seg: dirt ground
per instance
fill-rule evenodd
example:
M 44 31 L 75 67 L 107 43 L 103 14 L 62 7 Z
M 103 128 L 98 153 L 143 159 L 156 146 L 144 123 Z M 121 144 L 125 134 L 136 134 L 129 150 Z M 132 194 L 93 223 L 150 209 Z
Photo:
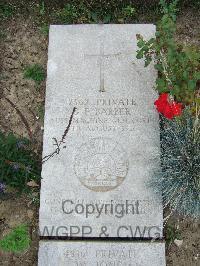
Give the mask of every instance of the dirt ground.
M 33 266 L 37 265 L 38 241 L 39 241 L 38 234 L 38 207 L 33 204 L 31 199 L 27 196 L 23 196 L 18 198 L 6 200 L 4 201 L 0 201 L 0 239 L 12 230 L 11 229 L 21 224 L 28 224 L 30 229 L 31 244 L 30 248 L 23 253 L 21 253 L 18 255 L 0 251 L 0 265 L 3 266 Z
M 33 18 L 25 18 L 17 16 L 3 22 L 1 26 L 1 32 L 4 36 L 0 38 L 0 122 L 0 130 L 4 132 L 12 131 L 19 135 L 30 137 L 30 131 L 31 136 L 35 143 L 35 149 L 38 153 L 41 151 L 43 130 L 43 115 L 45 95 L 45 81 L 40 86 L 36 86 L 34 82 L 23 78 L 23 70 L 25 66 L 35 63 L 43 65 L 46 69 L 47 55 L 48 37 L 41 33 L 40 28 L 35 23 Z M 7 266 L 30 266 L 37 265 L 38 236 L 37 232 L 38 222 L 38 205 L 34 204 L 29 196 L 22 196 L 18 198 L 12 198 L 5 201 L 0 201 L 0 238 L 6 234 L 17 225 L 27 222 L 30 226 L 30 234 L 32 239 L 31 248 L 22 254 L 16 255 L 0 252 L 0 265 Z M 200 264 L 200 223 L 189 220 L 173 217 L 167 222 L 175 224 L 179 227 L 183 241 L 182 245 L 178 246 L 173 242 L 167 250 L 167 265 L 180 266 L 194 266 Z M 194 15 L 194 11 L 187 10 L 178 17 L 178 34 L 177 38 L 182 42 L 198 45 L 200 44 L 199 14 Z M 28 124 L 28 128 L 24 124 L 16 110 L 16 108 L 23 114 Z M 8 99 L 16 106 L 15 107 L 6 99 Z

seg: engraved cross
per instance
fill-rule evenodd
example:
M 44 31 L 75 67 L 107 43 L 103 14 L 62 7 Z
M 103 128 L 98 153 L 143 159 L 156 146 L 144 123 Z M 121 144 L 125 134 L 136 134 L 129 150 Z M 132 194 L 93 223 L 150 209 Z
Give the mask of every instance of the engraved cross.
M 105 44 L 101 43 L 100 48 L 100 54 L 87 54 L 85 55 L 86 59 L 88 57 L 97 57 L 98 59 L 99 64 L 100 68 L 100 87 L 99 91 L 101 92 L 105 92 L 104 74 L 104 59 L 107 58 L 114 56 L 115 57 L 121 55 L 121 53 L 111 54 L 104 54 L 104 45 Z

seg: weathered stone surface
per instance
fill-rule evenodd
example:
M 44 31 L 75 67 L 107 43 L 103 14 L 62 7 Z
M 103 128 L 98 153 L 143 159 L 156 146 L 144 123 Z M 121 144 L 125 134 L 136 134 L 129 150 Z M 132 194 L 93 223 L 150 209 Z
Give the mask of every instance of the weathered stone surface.
M 67 265 L 72 266 L 165 266 L 165 248 L 163 243 L 159 243 L 117 242 L 98 242 L 74 241 L 70 241 L 66 242 L 62 241 L 50 241 L 52 242 L 40 241 L 39 258 L 38 266 L 63 266 Z
M 148 183 L 151 178 L 159 168 L 159 128 L 158 117 L 153 104 L 156 97 L 153 87 L 155 82 L 156 72 L 152 66 L 144 69 L 144 63 L 136 59 L 136 34 L 141 34 L 146 38 L 153 36 L 156 28 L 152 25 L 76 25 L 74 26 L 51 26 L 50 31 L 48 70 L 45 115 L 43 156 L 50 154 L 58 147 L 54 145 L 52 138 L 56 138 L 59 143 L 67 127 L 73 108 L 77 108 L 69 130 L 66 136 L 64 145 L 60 145 L 60 152 L 43 164 L 40 212 L 40 235 L 67 236 L 106 237 L 162 237 L 162 204 L 159 196 L 154 194 Z

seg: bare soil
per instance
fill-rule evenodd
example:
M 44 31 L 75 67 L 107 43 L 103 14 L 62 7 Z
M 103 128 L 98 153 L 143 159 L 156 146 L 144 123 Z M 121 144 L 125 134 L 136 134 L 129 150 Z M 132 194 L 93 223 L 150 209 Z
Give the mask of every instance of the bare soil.
M 12 229 L 21 224 L 28 224 L 30 232 L 31 244 L 30 248 L 22 253 L 18 254 L 13 254 L 8 252 L 4 252 L 0 251 L 0 266 L 36 266 L 37 264 L 38 242 L 39 244 L 38 229 L 38 206 L 31 205 L 31 199 L 26 196 L 20 196 L 22 197 L 7 200 L 3 201 L 0 200 L 0 239 L 11 231 Z
M 167 266 L 197 266 L 199 265 L 200 255 L 200 223 L 197 221 L 193 221 L 189 219 L 182 218 L 174 216 L 172 216 L 169 221 L 168 220 L 167 226 L 172 225 L 180 231 L 181 238 L 183 241 L 181 246 L 178 246 L 173 242 L 167 246 L 166 251 L 167 257 Z
M 1 66 L 0 87 L 2 91 L 0 105 L 0 126 L 2 131 L 7 132 L 12 131 L 18 135 L 32 138 L 36 143 L 41 145 L 42 141 L 42 133 L 43 113 L 45 94 L 45 82 L 38 86 L 35 82 L 29 79 L 24 79 L 23 74 L 25 67 L 34 64 L 41 64 L 46 70 L 48 39 L 40 33 L 39 28 L 35 27 L 32 21 L 20 18 L 16 18 L 8 22 L 2 27 L 5 35 L 5 39 L 1 41 Z M 17 110 L 22 113 L 28 125 L 28 129 L 17 112 Z M 9 99 L 15 106 L 15 108 L 5 99 Z
M 33 17 L 27 18 L 16 16 L 2 23 L 1 28 L 3 35 L 0 39 L 0 130 L 4 132 L 12 131 L 17 134 L 32 138 L 35 143 L 35 150 L 40 153 L 42 144 L 43 126 L 43 114 L 45 95 L 45 81 L 39 87 L 32 81 L 23 78 L 23 71 L 24 67 L 35 63 L 43 65 L 46 69 L 47 56 L 48 38 L 40 32 L 40 28 L 36 25 Z M 37 231 L 38 223 L 38 206 L 33 205 L 29 197 L 27 195 L 16 198 L 12 198 L 5 201 L 0 201 L 0 239 L 16 226 L 22 223 L 28 223 L 30 226 L 30 233 L 32 240 L 31 247 L 23 253 L 19 255 L 2 252 L 0 254 L 0 265 L 5 266 L 30 266 L 37 265 L 38 237 Z M 199 265 L 200 249 L 200 238 L 199 223 L 185 219 L 181 219 L 173 216 L 168 223 L 175 224 L 179 227 L 183 240 L 183 244 L 179 247 L 172 243 L 167 250 L 167 265 L 180 266 L 195 266 Z M 196 45 L 200 45 L 199 13 L 189 10 L 187 10 L 178 17 L 178 32 L 177 39 L 182 42 Z M 22 113 L 26 120 L 28 127 L 25 125 L 16 109 Z M 15 106 L 15 109 L 13 106 L 6 98 L 10 100 Z

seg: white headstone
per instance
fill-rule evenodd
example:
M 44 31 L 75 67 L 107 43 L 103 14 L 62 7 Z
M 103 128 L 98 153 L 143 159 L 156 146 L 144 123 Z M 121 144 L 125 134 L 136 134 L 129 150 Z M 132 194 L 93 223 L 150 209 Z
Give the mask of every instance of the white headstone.
M 155 33 L 155 25 L 71 25 L 69 26 L 51 26 L 50 33 L 48 59 L 48 72 L 46 96 L 44 135 L 43 153 L 44 157 L 54 152 L 58 146 L 52 145 L 64 139 L 65 144 L 60 144 L 58 153 L 43 164 L 42 175 L 40 214 L 40 232 L 41 236 L 112 237 L 126 237 L 137 238 L 162 237 L 162 227 L 163 223 L 161 198 L 156 195 L 148 183 L 159 168 L 159 120 L 153 104 L 157 96 L 153 89 L 156 77 L 156 72 L 152 66 L 144 69 L 144 62 L 136 60 L 136 34 L 141 34 L 146 38 L 152 37 Z M 67 127 L 74 107 L 76 109 L 68 131 Z

